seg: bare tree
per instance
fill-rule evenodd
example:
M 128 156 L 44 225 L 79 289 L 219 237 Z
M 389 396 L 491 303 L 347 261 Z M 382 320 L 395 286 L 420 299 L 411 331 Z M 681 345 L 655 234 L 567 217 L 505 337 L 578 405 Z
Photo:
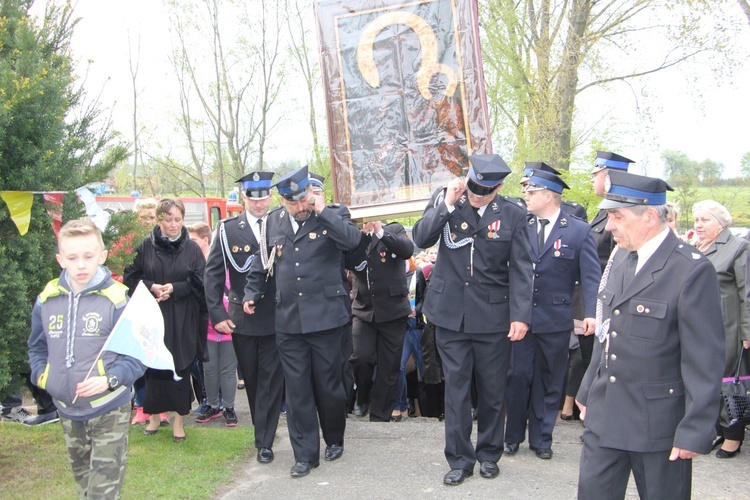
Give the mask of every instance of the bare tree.
M 283 83 L 281 56 L 283 52 L 279 32 L 279 17 L 283 6 L 261 0 L 259 12 L 256 2 L 251 16 L 245 3 L 231 0 L 194 0 L 190 2 L 172 1 L 172 14 L 176 45 L 172 59 L 180 88 L 180 115 L 178 120 L 190 161 L 186 162 L 169 155 L 162 164 L 190 170 L 181 174 L 196 189 L 205 191 L 210 181 L 214 182 L 223 197 L 229 184 L 256 165 L 262 168 L 267 141 L 278 120 L 271 113 Z
M 287 18 L 286 23 L 289 36 L 290 46 L 289 50 L 293 61 L 297 63 L 305 83 L 309 107 L 308 114 L 308 121 L 313 143 L 313 150 L 315 167 L 320 168 L 323 163 L 323 156 L 319 144 L 319 136 L 317 126 L 315 100 L 314 93 L 320 81 L 320 66 L 315 57 L 310 54 L 315 51 L 310 46 L 310 29 L 306 21 L 310 19 L 309 11 L 311 7 L 310 2 L 304 2 L 308 12 L 301 11 L 299 0 L 286 0 L 286 6 Z
M 257 167 L 262 170 L 265 164 L 264 157 L 269 136 L 281 119 L 272 116 L 271 110 L 277 100 L 284 81 L 283 55 L 284 49 L 281 44 L 281 36 L 280 31 L 282 27 L 281 14 L 284 4 L 273 1 L 260 0 L 261 7 L 260 11 L 245 12 L 244 21 L 249 29 L 246 31 L 256 36 L 250 37 L 243 37 L 240 41 L 250 55 L 261 78 L 257 101 L 257 139 L 258 143 L 257 152 Z
M 481 15 L 484 39 L 483 48 L 489 100 L 497 123 L 507 123 L 520 155 L 546 159 L 556 166 L 565 169 L 569 167 L 571 155 L 579 140 L 573 127 L 577 98 L 587 89 L 611 85 L 616 82 L 628 82 L 684 63 L 705 52 L 723 48 L 731 35 L 724 25 L 715 30 L 708 19 L 716 19 L 716 5 L 726 0 L 680 0 L 665 6 L 656 0 L 613 0 L 606 2 L 591 0 L 572 0 L 561 2 L 546 0 L 493 0 L 483 4 Z
M 128 40 L 129 70 L 130 70 L 133 98 L 132 128 L 133 134 L 133 159 L 132 182 L 132 190 L 137 191 L 137 181 L 138 163 L 140 151 L 138 123 L 138 101 L 139 91 L 137 85 L 137 78 L 140 59 L 140 36 L 138 36 L 136 55 L 134 59 L 130 37 L 130 31 L 128 31 Z

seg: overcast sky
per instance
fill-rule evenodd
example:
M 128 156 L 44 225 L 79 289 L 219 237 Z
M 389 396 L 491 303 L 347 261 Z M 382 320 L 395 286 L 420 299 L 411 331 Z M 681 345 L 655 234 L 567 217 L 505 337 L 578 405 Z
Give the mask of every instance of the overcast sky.
M 634 160 L 647 173 L 656 174 L 661 167 L 660 151 L 670 149 L 682 151 L 695 160 L 711 159 L 725 164 L 727 176 L 738 175 L 741 155 L 750 151 L 750 136 L 748 132 L 750 67 L 738 69 L 732 79 L 714 80 L 707 65 L 698 63 L 685 68 L 661 73 L 649 79 L 647 85 L 652 97 L 647 104 L 652 113 L 653 122 L 649 131 L 636 109 L 643 102 L 631 86 L 624 85 L 615 87 L 615 94 L 592 92 L 584 94 L 579 101 L 579 112 L 585 109 L 590 121 L 600 120 L 605 124 L 615 119 L 620 124 L 620 152 Z M 73 52 L 80 62 L 79 69 L 89 68 L 86 84 L 90 94 L 98 94 L 103 87 L 102 104 L 113 109 L 116 125 L 128 139 L 132 137 L 132 89 L 128 58 L 128 35 L 134 49 L 140 36 L 139 78 L 141 117 L 153 129 L 170 130 L 168 109 L 177 109 L 176 82 L 167 56 L 171 52 L 169 21 L 160 0 L 78 0 L 76 12 L 81 18 L 73 39 Z M 304 112 L 288 112 L 284 126 L 290 132 L 277 135 L 276 148 L 267 154 L 270 161 L 293 159 L 304 161 L 311 144 Z M 701 97 L 696 97 L 696 88 L 689 83 L 693 71 L 701 72 Z M 739 47 L 750 55 L 750 27 L 746 26 Z M 284 100 L 281 105 L 294 109 L 295 95 Z M 38 0 L 36 9 L 45 3 Z M 324 112 L 320 101 L 319 112 Z M 319 129 L 325 125 L 321 119 Z

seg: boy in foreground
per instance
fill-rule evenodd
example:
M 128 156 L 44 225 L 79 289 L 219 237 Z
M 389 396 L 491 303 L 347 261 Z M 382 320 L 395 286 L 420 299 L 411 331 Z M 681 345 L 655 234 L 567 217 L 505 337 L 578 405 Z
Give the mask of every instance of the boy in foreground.
M 69 459 L 79 496 L 91 498 L 118 498 L 125 471 L 130 413 L 131 384 L 145 372 L 145 367 L 135 358 L 101 350 L 124 308 L 127 300 L 127 288 L 112 279 L 110 271 L 103 265 L 107 256 L 100 232 L 91 221 L 75 220 L 65 224 L 59 232 L 57 260 L 63 270 L 59 278 L 49 282 L 38 297 L 32 312 L 30 337 L 28 341 L 31 379 L 39 387 L 49 392 L 59 412 Z M 96 363 L 88 378 L 89 369 Z

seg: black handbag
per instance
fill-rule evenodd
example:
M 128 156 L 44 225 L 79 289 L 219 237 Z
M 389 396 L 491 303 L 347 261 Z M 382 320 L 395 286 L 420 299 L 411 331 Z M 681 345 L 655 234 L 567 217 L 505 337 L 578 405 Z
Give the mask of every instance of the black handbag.
M 721 424 L 726 427 L 733 426 L 744 426 L 750 424 L 750 376 L 744 376 L 740 377 L 740 371 L 744 349 L 741 345 L 734 377 L 727 377 L 722 379 L 722 383 L 721 390 L 723 402 L 720 418 Z

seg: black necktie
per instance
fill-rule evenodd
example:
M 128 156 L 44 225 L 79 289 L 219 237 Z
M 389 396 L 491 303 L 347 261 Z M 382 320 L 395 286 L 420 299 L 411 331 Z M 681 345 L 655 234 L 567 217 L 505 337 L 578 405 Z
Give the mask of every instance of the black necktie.
M 478 223 L 480 219 L 479 209 L 475 207 L 472 207 L 474 212 L 475 218 L 475 222 L 477 222 Z
M 538 248 L 540 251 L 543 247 L 545 240 L 545 228 L 549 221 L 548 219 L 538 219 L 538 220 L 540 227 L 538 233 Z
M 623 278 L 623 290 L 626 288 L 634 276 L 635 275 L 638 259 L 638 255 L 637 251 L 633 251 L 629 253 L 628 258 L 625 263 L 624 273 Z

